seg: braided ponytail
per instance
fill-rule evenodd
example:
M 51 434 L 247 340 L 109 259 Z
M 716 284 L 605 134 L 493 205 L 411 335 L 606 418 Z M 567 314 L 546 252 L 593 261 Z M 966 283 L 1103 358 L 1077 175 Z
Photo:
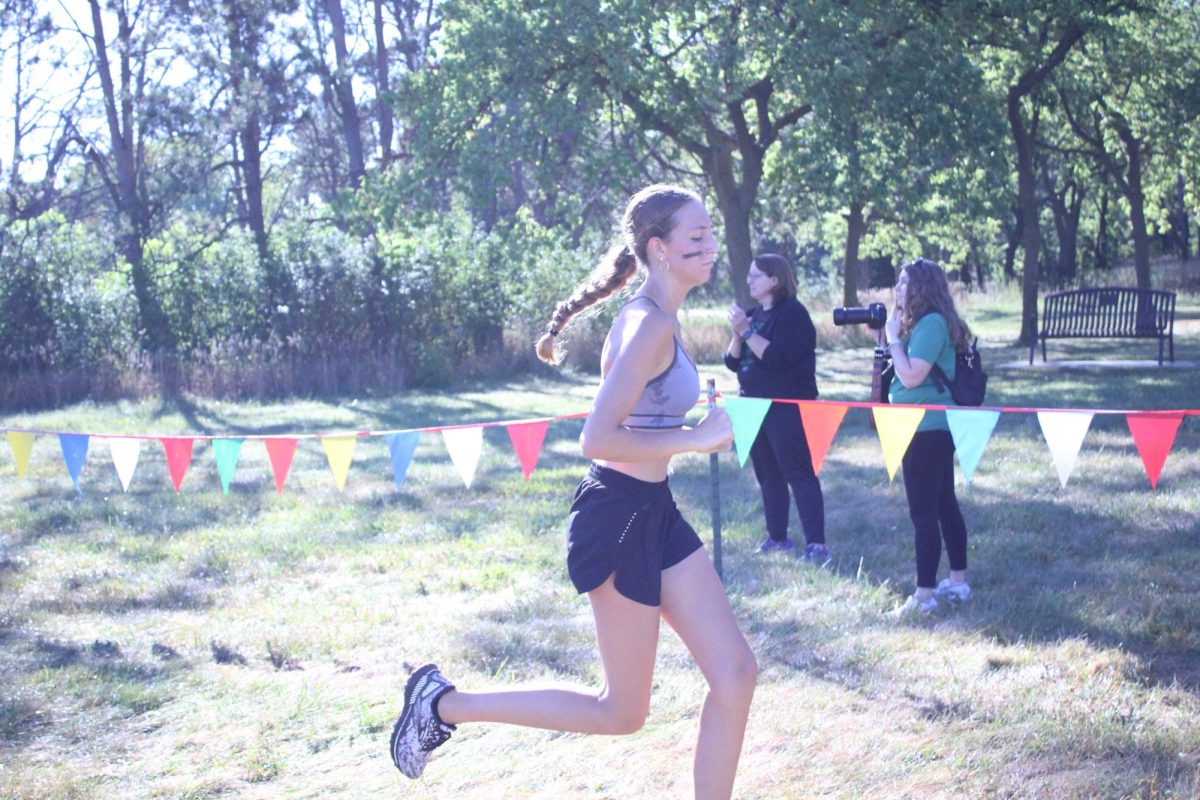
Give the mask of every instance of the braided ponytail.
M 618 292 L 626 286 L 633 277 L 639 264 L 648 265 L 647 248 L 650 238 L 668 238 L 675 225 L 675 214 L 689 202 L 701 203 L 700 197 L 690 190 L 678 186 L 657 184 L 643 189 L 632 197 L 625 211 L 622 222 L 622 243 L 611 247 L 591 274 L 568 299 L 557 306 L 544 334 L 535 345 L 539 359 L 551 364 L 559 363 L 560 351 L 555 348 L 555 340 L 578 313 Z
M 626 286 L 636 272 L 638 260 L 627 245 L 619 244 L 612 247 L 585 281 L 578 286 L 570 298 L 558 304 L 547 328 L 547 332 L 537 341 L 536 350 L 539 358 L 548 364 L 559 364 L 561 352 L 555 348 L 555 339 L 578 313 L 618 292 Z

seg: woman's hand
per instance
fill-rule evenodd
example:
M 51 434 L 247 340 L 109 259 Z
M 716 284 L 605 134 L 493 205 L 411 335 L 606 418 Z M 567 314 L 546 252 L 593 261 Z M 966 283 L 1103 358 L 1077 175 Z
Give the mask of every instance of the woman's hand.
M 730 449 L 733 439 L 732 423 L 726 410 L 721 407 L 714 407 L 702 418 L 692 430 L 697 439 L 693 451 L 701 453 L 708 453 L 726 451 Z
M 884 327 L 887 342 L 890 343 L 900 338 L 900 332 L 902 308 L 898 305 L 893 307 L 892 313 L 889 315 Z
M 731 304 L 728 310 L 728 316 L 729 322 L 734 334 L 740 336 L 749 328 L 749 320 L 744 310 L 736 304 Z

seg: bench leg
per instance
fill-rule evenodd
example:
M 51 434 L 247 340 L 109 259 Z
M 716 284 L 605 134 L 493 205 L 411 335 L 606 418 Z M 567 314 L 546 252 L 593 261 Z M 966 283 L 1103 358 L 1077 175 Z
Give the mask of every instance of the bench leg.
M 1033 365 L 1035 351 L 1037 344 L 1037 338 L 1035 337 L 1030 346 L 1029 357 L 1029 365 Z
M 1042 355 L 1044 364 L 1047 360 L 1046 347 L 1046 340 L 1044 337 L 1041 342 Z

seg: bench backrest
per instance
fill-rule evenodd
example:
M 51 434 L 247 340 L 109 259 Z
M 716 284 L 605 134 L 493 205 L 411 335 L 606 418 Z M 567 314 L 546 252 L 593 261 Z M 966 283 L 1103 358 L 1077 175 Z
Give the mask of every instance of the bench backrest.
M 1166 291 L 1116 287 L 1072 290 L 1047 295 L 1044 299 L 1042 319 L 1042 336 L 1053 337 L 1156 337 L 1172 333 L 1176 294 Z

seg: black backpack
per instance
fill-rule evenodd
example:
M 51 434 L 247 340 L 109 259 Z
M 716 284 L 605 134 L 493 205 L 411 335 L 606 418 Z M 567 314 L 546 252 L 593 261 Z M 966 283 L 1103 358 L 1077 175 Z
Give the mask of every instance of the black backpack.
M 934 364 L 930 374 L 938 392 L 945 392 L 948 387 L 950 395 L 956 405 L 965 406 L 979 406 L 983 404 L 988 377 L 983 368 L 981 355 L 976 347 L 977 336 L 963 353 L 956 353 L 955 374 L 954 380 L 948 380 L 940 367 Z

